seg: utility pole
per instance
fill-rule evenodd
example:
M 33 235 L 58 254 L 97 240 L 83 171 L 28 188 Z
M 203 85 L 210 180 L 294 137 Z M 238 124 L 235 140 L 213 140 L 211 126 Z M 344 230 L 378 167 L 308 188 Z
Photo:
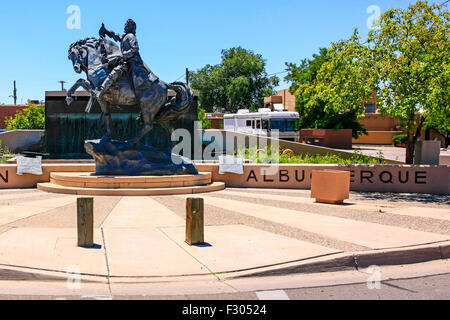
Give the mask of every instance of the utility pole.
M 65 92 L 63 91 L 65 91 L 64 86 L 64 84 L 67 82 L 63 81 L 59 81 L 59 82 L 61 85 L 61 91 Z
M 17 105 L 17 91 L 16 82 L 14 79 L 14 86 L 13 95 L 14 101 L 14 105 Z
M 188 86 L 189 84 L 189 70 L 190 69 L 186 68 L 186 82 Z

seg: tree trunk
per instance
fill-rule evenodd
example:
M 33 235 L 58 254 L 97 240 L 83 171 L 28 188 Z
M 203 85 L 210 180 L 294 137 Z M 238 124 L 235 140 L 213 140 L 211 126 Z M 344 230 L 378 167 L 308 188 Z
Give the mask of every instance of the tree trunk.
M 422 127 L 423 129 L 423 124 L 425 119 L 421 116 L 418 120 L 418 124 L 416 129 L 415 132 L 408 132 L 407 146 L 406 155 L 406 159 L 405 163 L 408 164 L 414 164 L 414 160 L 415 144 L 418 139 L 421 135 Z
M 414 162 L 414 158 L 415 144 L 414 135 L 410 132 L 408 132 L 408 134 L 406 146 L 406 159 L 405 163 L 408 164 L 413 164 Z

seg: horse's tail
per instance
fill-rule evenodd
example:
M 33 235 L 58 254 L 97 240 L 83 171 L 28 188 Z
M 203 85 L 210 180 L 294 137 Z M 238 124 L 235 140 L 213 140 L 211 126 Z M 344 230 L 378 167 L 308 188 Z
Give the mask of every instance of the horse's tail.
M 174 83 L 166 84 L 167 88 L 176 91 L 176 96 L 174 97 L 167 103 L 162 107 L 160 112 L 157 115 L 155 120 L 163 122 L 174 121 L 178 120 L 182 116 L 188 112 L 189 108 L 192 104 L 194 99 L 193 93 L 188 85 L 184 83 L 180 82 L 172 82 Z

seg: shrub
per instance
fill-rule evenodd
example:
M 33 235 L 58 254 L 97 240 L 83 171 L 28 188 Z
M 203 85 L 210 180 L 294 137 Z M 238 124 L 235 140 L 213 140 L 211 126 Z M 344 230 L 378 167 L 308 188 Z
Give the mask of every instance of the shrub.
M 30 104 L 28 108 L 22 111 L 18 111 L 13 119 L 13 117 L 6 118 L 5 121 L 8 130 L 12 130 L 23 129 L 32 130 L 45 129 L 45 106 L 38 106 Z
M 359 151 L 355 151 L 350 159 L 345 159 L 337 155 L 330 154 L 324 155 L 316 155 L 306 154 L 296 155 L 292 157 L 288 154 L 282 154 L 284 150 L 276 150 L 268 146 L 265 153 L 260 153 L 256 155 L 257 147 L 242 149 L 238 154 L 257 163 L 276 163 L 276 158 L 273 154 L 279 153 L 278 163 L 283 164 L 360 164 L 385 164 L 383 153 L 379 152 L 376 157 L 371 157 L 363 154 Z
M 407 135 L 405 134 L 399 134 L 401 135 L 397 135 L 392 138 L 393 142 L 393 145 L 406 144 L 407 140 Z

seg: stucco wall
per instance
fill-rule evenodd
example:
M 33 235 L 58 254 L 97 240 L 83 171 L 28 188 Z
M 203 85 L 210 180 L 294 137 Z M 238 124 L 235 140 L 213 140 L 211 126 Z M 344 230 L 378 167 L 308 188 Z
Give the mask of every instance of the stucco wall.
M 39 143 L 45 132 L 45 130 L 14 130 L 0 133 L 0 140 L 3 147 L 6 147 L 13 152 L 17 153 L 19 152 L 26 151 L 26 149 L 35 144 Z
M 227 187 L 246 188 L 268 188 L 291 189 L 311 189 L 311 175 L 313 170 L 342 170 L 351 172 L 351 191 L 378 192 L 417 193 L 442 194 L 450 194 L 450 166 L 421 166 L 399 165 L 309 165 L 291 164 L 272 167 L 254 164 L 244 164 L 244 175 L 230 174 L 219 175 L 219 164 L 198 164 L 199 171 L 212 172 L 214 181 L 221 181 L 226 182 Z
M 436 194 L 450 194 L 450 166 L 422 166 L 400 165 L 304 165 L 296 164 L 273 166 L 253 164 L 244 164 L 244 175 L 230 174 L 219 175 L 219 164 L 205 163 L 198 163 L 198 167 L 200 172 L 211 172 L 213 181 L 224 181 L 228 187 L 247 188 L 309 189 L 311 185 L 311 175 L 313 170 L 342 170 L 351 172 L 351 190 L 369 192 L 423 193 Z M 50 182 L 50 172 L 95 172 L 95 164 L 43 164 L 43 176 L 38 176 L 27 174 L 20 176 L 16 175 L 17 169 L 16 165 L 0 165 L 0 189 L 34 188 L 39 182 Z

